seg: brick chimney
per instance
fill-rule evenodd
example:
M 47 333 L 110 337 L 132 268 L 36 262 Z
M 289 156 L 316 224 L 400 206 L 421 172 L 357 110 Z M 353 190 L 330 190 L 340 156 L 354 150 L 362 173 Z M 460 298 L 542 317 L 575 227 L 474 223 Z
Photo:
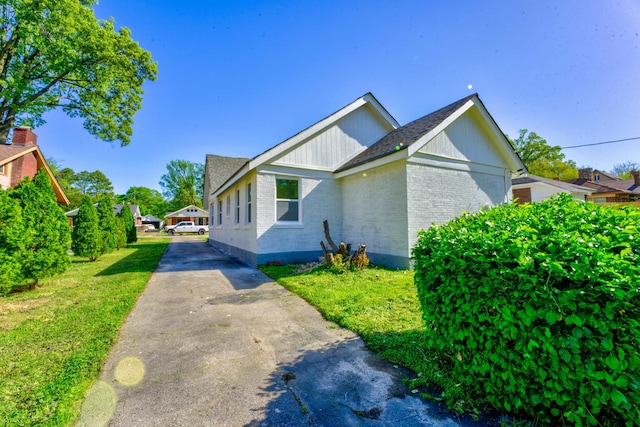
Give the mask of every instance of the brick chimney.
M 634 185 L 640 185 L 640 171 L 636 170 L 633 170 L 629 172 L 633 178 L 634 182 Z
M 585 179 L 591 181 L 593 181 L 593 168 L 580 168 L 579 170 L 578 168 L 579 178 L 581 179 Z
M 31 131 L 29 127 L 25 126 L 21 126 L 14 129 L 12 143 L 13 145 L 22 146 L 28 147 L 37 145 L 37 135 Z

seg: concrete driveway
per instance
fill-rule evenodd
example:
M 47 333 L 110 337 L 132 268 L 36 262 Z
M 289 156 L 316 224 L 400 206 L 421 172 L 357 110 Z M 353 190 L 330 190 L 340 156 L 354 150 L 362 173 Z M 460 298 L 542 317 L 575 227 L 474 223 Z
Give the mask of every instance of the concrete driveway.
M 458 419 L 412 394 L 400 383 L 405 373 L 367 350 L 359 337 L 324 320 L 314 308 L 255 269 L 239 264 L 197 237 L 174 237 L 155 272 L 122 329 L 118 340 L 108 357 L 99 381 L 88 391 L 78 426 L 418 426 L 487 425 Z

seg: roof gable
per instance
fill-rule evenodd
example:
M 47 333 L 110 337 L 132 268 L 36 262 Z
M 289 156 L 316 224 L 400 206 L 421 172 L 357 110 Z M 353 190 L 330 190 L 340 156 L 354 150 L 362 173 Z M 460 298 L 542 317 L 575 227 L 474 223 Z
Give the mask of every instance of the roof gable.
M 37 169 L 44 168 L 48 175 L 58 202 L 62 204 L 69 205 L 69 200 L 48 165 L 43 155 L 38 146 L 34 145 L 28 146 L 23 146 L 0 144 L 0 165 L 5 165 L 29 153 L 33 153 L 36 159 Z
M 245 165 L 241 167 L 219 187 L 210 189 L 211 194 L 222 191 L 246 174 L 250 171 L 264 164 L 276 161 L 291 152 L 297 147 L 327 129 L 332 127 L 340 120 L 356 110 L 364 106 L 368 106 L 370 112 L 378 118 L 390 130 L 399 127 L 398 123 L 377 100 L 371 93 L 367 93 L 341 109 L 319 121 L 302 131 L 253 158 Z
M 165 218 L 186 217 L 208 217 L 208 212 L 194 205 L 189 205 L 178 210 L 167 214 Z
M 341 172 L 405 150 L 404 157 L 409 157 L 422 149 L 437 135 L 471 108 L 476 107 L 476 114 L 480 121 L 484 122 L 488 137 L 492 140 L 494 145 L 493 149 L 499 151 L 505 162 L 512 171 L 524 169 L 524 166 L 505 137 L 486 110 L 476 94 L 463 98 L 397 129 L 387 135 L 341 167 L 335 172 Z

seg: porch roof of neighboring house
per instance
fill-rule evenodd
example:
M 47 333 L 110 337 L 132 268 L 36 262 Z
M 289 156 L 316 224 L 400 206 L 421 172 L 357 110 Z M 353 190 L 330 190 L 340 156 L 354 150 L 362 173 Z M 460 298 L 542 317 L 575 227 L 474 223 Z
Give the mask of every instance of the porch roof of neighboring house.
M 165 218 L 183 218 L 181 217 L 188 218 L 208 218 L 208 212 L 194 205 L 189 205 L 178 210 L 167 214 Z
M 149 214 L 142 217 L 142 221 L 145 222 L 162 222 L 162 220 L 161 219 Z
M 50 169 L 42 153 L 37 145 L 27 146 L 14 145 L 0 144 L 0 165 L 5 165 L 27 154 L 32 152 L 36 158 L 38 170 L 39 169 L 44 167 L 48 175 L 58 202 L 64 204 L 68 205 L 69 201 L 66 195 Z
M 568 182 L 550 179 L 534 175 L 528 175 L 526 176 L 512 179 L 512 185 L 515 187 L 524 186 L 531 183 L 541 183 L 545 185 L 555 187 L 561 190 L 566 191 L 573 193 L 580 193 L 589 195 L 595 191 L 595 189 L 573 184 Z

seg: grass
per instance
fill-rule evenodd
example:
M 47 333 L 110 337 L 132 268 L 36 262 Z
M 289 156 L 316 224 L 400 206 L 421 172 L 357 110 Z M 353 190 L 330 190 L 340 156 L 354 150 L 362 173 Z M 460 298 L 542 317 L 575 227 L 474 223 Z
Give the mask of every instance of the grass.
M 13 293 L 0 299 L 0 419 L 5 421 L 3 425 L 39 425 L 52 426 L 67 425 L 77 417 L 84 393 L 98 377 L 102 365 L 126 317 L 145 288 L 149 278 L 170 240 L 165 238 L 145 238 L 122 250 L 103 255 L 95 262 L 88 262 L 86 258 L 73 257 L 71 267 L 64 273 L 42 281 L 36 290 Z
M 347 271 L 339 275 L 322 267 L 303 273 L 296 272 L 297 266 L 261 266 L 262 271 L 289 290 L 299 295 L 317 308 L 325 318 L 360 335 L 368 347 L 390 362 L 403 366 L 413 371 L 415 377 L 407 379 L 408 386 L 430 400 L 446 402 L 450 410 L 469 413 L 471 417 L 477 419 L 482 409 L 490 410 L 482 397 L 468 395 L 460 389 L 458 381 L 450 374 L 451 369 L 442 362 L 452 358 L 434 354 L 429 348 L 424 336 L 425 329 L 412 271 L 395 270 L 373 267 L 359 271 Z M 524 425 L 528 426 L 535 425 L 527 421 L 519 421 L 491 415 L 491 424 L 509 426 Z

